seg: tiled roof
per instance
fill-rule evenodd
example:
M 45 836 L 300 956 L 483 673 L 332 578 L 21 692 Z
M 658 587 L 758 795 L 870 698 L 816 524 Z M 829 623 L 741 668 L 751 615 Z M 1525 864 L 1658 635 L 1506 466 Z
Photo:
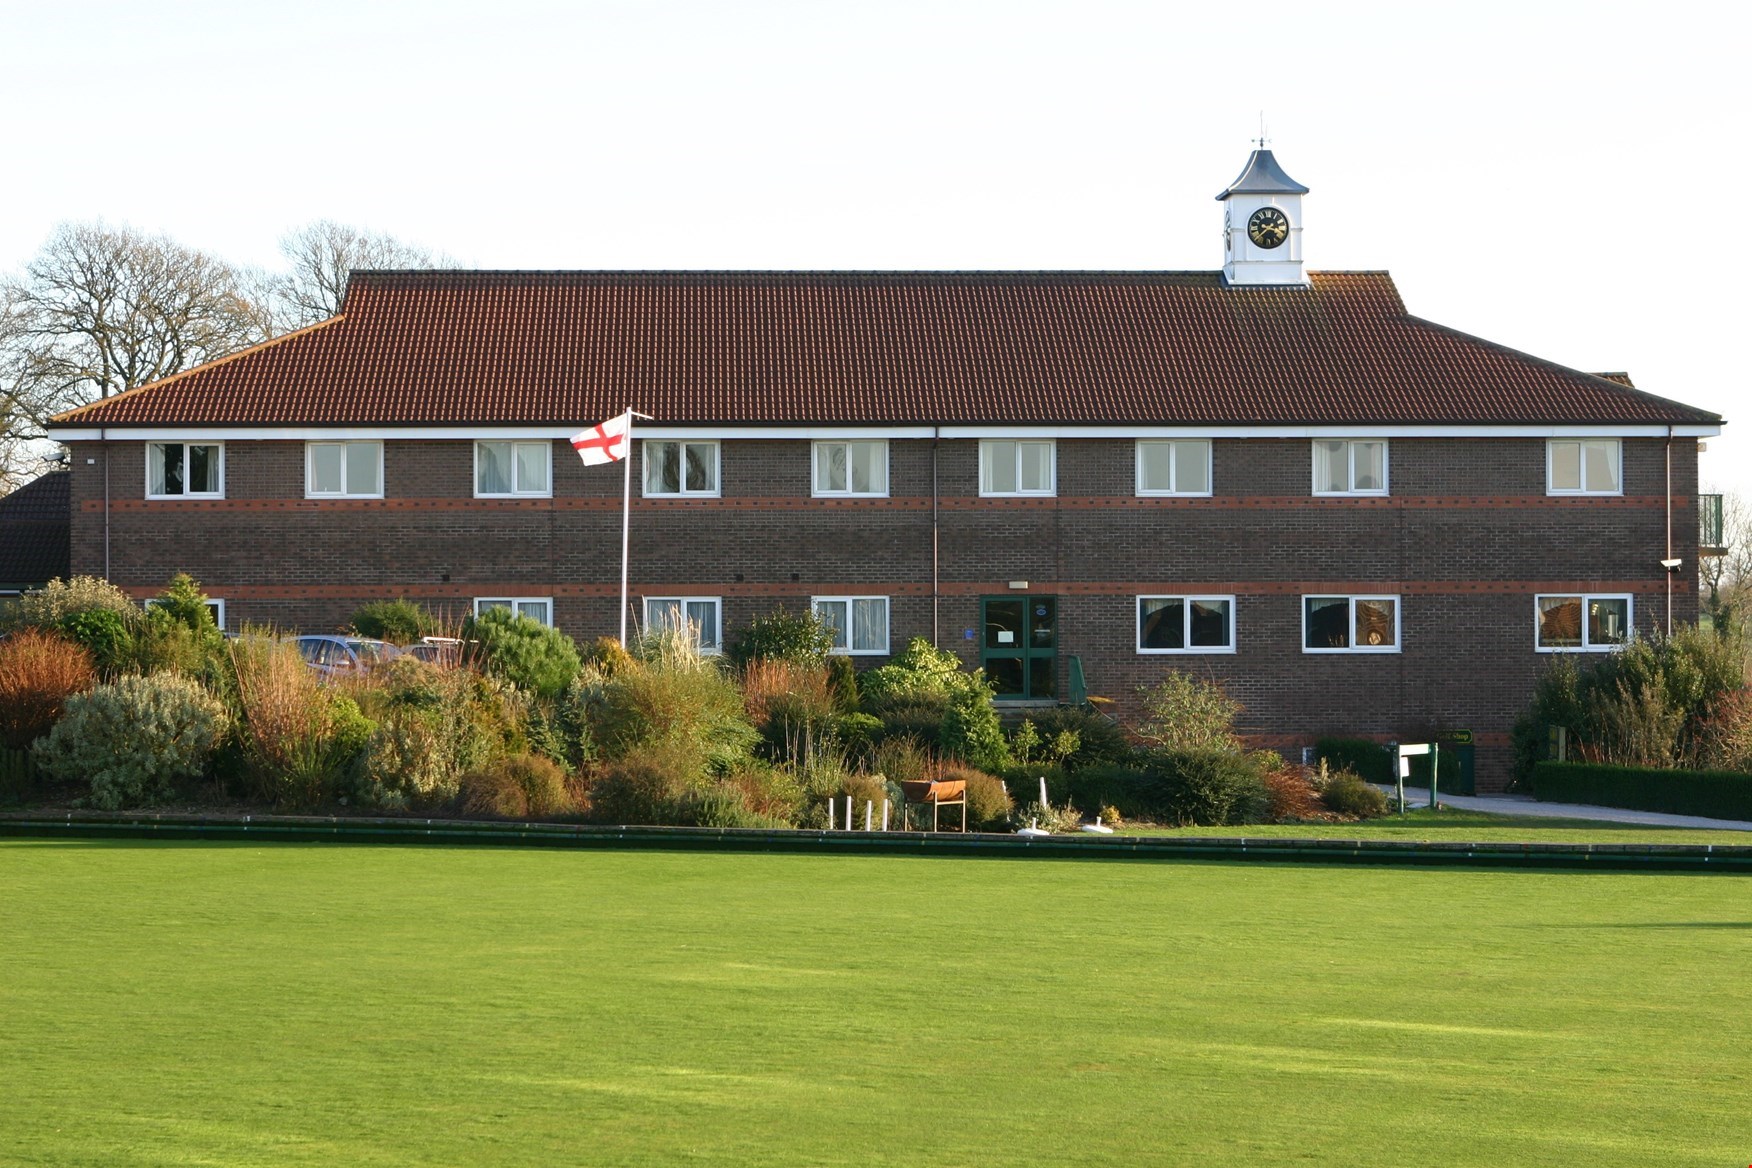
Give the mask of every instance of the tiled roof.
M 51 471 L 0 499 L 0 588 L 36 587 L 56 578 L 67 578 L 70 573 L 70 474 Z
M 409 272 L 355 272 L 342 316 L 246 352 L 60 416 L 59 424 L 395 425 L 570 424 L 599 420 L 631 406 L 666 424 L 913 424 L 1716 423 L 1713 415 L 1410 317 L 1386 273 L 1314 273 L 1309 288 L 1227 287 L 1217 272 Z

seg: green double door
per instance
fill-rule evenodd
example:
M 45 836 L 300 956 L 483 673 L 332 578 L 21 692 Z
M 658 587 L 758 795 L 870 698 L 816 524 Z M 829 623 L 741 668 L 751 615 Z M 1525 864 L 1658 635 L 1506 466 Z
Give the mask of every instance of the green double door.
M 1057 700 L 1057 598 L 1044 596 L 984 597 L 981 602 L 981 663 L 998 699 Z

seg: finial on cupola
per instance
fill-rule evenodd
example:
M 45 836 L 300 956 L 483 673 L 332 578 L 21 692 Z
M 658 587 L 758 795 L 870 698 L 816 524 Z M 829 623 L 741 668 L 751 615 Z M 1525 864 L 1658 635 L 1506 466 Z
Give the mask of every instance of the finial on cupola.
M 1225 261 L 1223 271 L 1226 282 L 1232 285 L 1305 285 L 1301 252 L 1301 197 L 1310 190 L 1287 175 L 1268 148 L 1262 112 L 1258 142 L 1241 174 L 1216 197 L 1225 204 Z

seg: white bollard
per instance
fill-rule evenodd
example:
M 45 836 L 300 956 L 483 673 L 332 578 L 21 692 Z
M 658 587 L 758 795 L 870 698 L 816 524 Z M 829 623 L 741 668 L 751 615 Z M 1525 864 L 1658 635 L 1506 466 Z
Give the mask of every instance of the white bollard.
M 1043 775 L 1039 777 L 1040 791 L 1040 803 L 1043 808 L 1049 807 L 1046 777 Z
M 886 833 L 889 829 L 890 805 L 889 801 L 886 797 L 883 802 L 882 826 L 881 830 Z
M 829 832 L 835 830 L 835 802 L 831 797 L 827 802 L 827 807 L 829 814 Z
M 853 817 L 853 798 L 850 794 L 845 797 L 845 830 L 850 831 L 854 830 Z

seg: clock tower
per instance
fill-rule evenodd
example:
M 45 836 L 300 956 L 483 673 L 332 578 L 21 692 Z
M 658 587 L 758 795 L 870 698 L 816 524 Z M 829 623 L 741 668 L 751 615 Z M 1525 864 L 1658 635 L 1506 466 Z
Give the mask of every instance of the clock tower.
M 1229 285 L 1306 285 L 1301 252 L 1302 211 L 1300 198 L 1310 190 L 1287 176 L 1263 142 L 1251 155 L 1242 173 L 1216 198 L 1225 204 L 1225 258 L 1223 273 Z

